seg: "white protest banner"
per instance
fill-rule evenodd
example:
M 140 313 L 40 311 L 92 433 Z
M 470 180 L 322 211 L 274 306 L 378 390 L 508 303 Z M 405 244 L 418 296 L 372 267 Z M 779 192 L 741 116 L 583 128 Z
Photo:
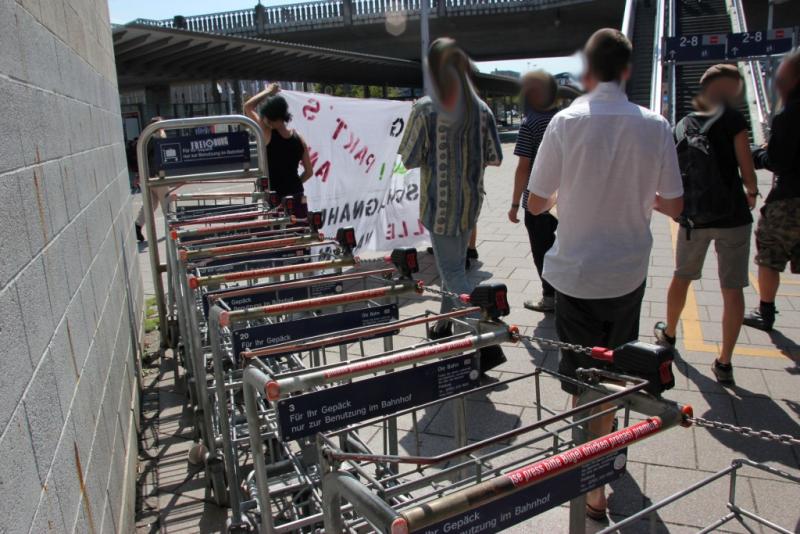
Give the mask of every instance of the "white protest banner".
M 293 117 L 291 125 L 302 135 L 309 147 L 314 174 L 304 185 L 309 209 L 323 212 L 324 222 L 323 232 L 327 235 L 335 235 L 337 228 L 351 226 L 355 229 L 360 251 L 388 251 L 399 246 L 424 247 L 428 242 L 427 232 L 419 221 L 419 172 L 405 170 L 396 155 L 411 109 L 411 102 L 334 97 L 322 94 L 282 91 Z

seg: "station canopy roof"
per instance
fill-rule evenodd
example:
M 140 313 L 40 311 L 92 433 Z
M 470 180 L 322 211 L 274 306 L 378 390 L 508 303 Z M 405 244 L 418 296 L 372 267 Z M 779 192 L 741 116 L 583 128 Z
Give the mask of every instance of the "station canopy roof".
M 138 24 L 116 25 L 113 30 L 114 50 L 120 89 L 130 89 L 148 86 L 204 80 L 237 79 L 262 79 L 304 82 L 407 87 L 422 87 L 421 67 L 419 62 L 370 54 L 253 38 L 237 37 Z M 483 94 L 502 95 L 515 95 L 519 89 L 517 80 L 501 76 L 476 74 L 476 83 Z

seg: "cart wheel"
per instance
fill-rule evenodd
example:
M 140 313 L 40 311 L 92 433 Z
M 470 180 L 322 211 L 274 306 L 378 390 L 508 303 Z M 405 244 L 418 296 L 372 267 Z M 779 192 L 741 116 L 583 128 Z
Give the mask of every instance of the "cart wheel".
M 206 446 L 201 442 L 197 443 L 190 448 L 188 455 L 188 460 L 190 464 L 195 465 L 204 465 L 206 456 L 207 450 Z
M 227 534 L 242 534 L 247 533 L 254 532 L 254 529 L 248 517 L 243 515 L 239 523 L 235 524 L 232 523 L 232 519 L 228 518 L 225 525 L 224 532 Z
M 215 502 L 218 506 L 225 507 L 229 505 L 229 497 L 225 477 L 224 469 L 219 458 L 209 459 L 206 454 L 206 475 L 210 480 Z
M 180 339 L 179 326 L 177 320 L 169 320 L 167 328 L 168 332 L 168 343 L 170 348 L 175 349 L 178 347 L 179 339 Z

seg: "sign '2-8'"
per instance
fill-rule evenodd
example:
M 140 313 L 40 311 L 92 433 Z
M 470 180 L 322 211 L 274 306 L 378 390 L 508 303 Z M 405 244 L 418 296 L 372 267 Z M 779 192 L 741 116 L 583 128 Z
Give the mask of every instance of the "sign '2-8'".
M 700 45 L 701 41 L 700 36 L 696 35 L 689 36 L 680 36 L 680 47 L 695 47 Z
M 751 42 L 760 43 L 764 38 L 763 32 L 758 31 L 756 32 L 751 32 L 743 33 L 741 39 L 742 37 L 742 43 L 746 44 Z

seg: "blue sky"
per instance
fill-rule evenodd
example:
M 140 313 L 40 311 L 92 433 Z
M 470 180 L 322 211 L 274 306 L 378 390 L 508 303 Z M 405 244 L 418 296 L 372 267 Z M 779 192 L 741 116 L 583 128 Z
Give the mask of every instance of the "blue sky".
M 250 8 L 256 6 L 257 0 L 109 0 L 111 22 L 122 24 L 138 18 L 161 19 L 166 19 L 178 14 L 186 16 Z M 544 59 L 535 59 L 483 62 L 478 64 L 482 71 L 489 72 L 495 69 L 505 69 L 523 72 L 536 68 L 542 68 L 554 73 L 566 71 L 576 72 L 580 70 L 581 64 L 577 58 L 546 58 Z M 263 5 L 276 5 L 298 3 L 298 0 L 262 0 Z

